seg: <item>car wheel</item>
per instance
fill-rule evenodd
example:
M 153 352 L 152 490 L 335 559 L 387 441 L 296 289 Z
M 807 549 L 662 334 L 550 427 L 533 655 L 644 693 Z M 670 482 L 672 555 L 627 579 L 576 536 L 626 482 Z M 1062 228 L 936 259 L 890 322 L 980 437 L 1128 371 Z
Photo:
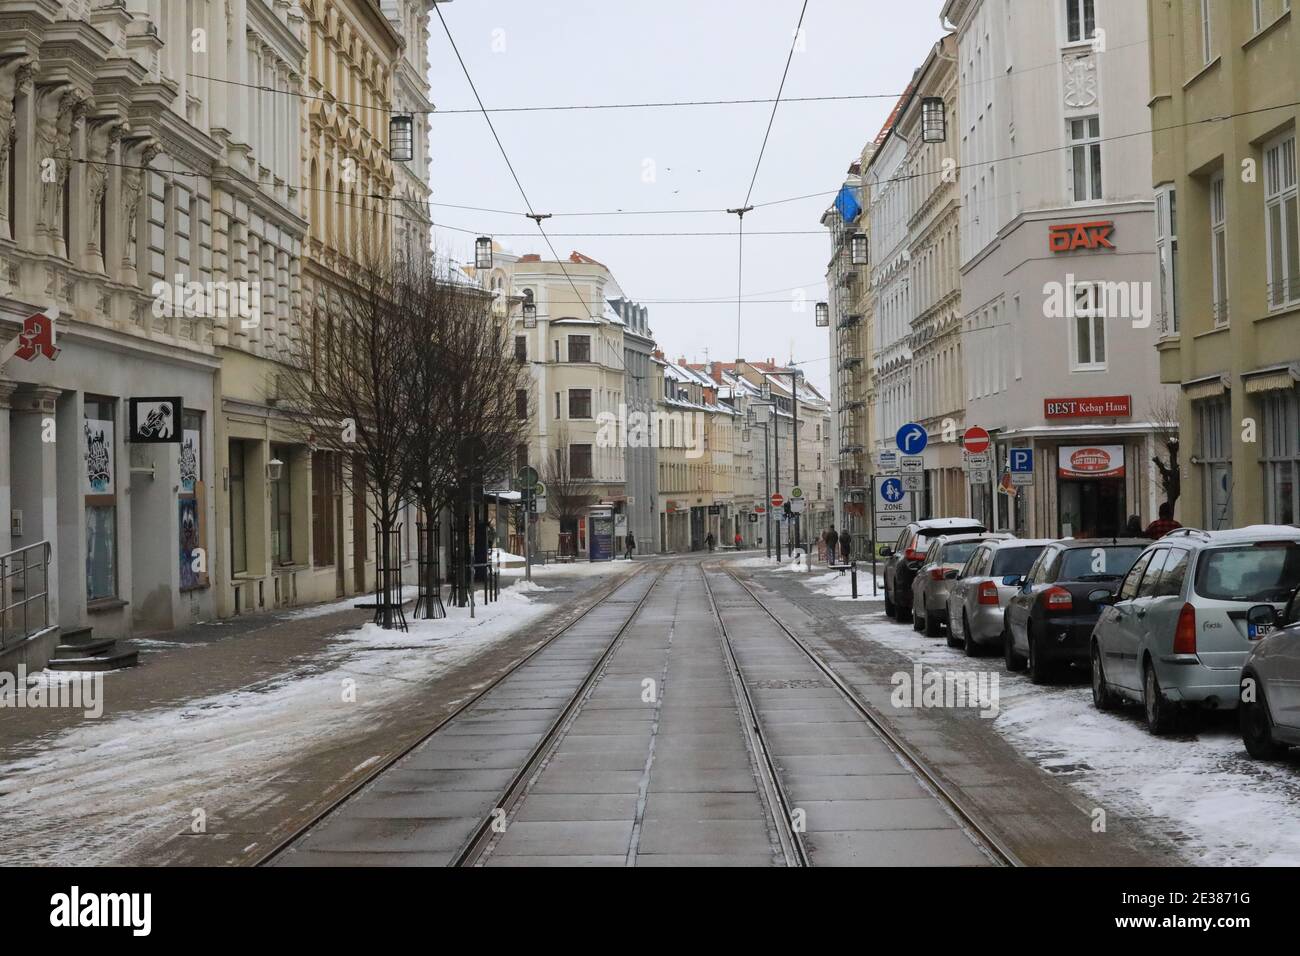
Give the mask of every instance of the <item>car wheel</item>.
M 1032 624 L 1027 629 L 1028 658 L 1027 665 L 1029 677 L 1033 683 L 1043 685 L 1049 682 L 1049 675 L 1046 663 L 1042 659 L 1041 653 L 1035 653 L 1036 642 Z
M 982 655 L 982 648 L 972 639 L 970 624 L 965 612 L 962 613 L 962 643 L 966 656 L 971 657 L 978 657 Z
M 926 636 L 933 637 L 938 637 L 941 633 L 941 626 L 939 622 L 930 616 L 928 609 L 923 606 L 923 630 Z
M 896 608 L 893 601 L 889 597 L 889 591 L 886 587 L 884 594 L 884 613 L 887 618 L 895 618 L 896 614 Z
M 1151 734 L 1159 736 L 1168 733 L 1173 727 L 1175 715 L 1174 705 L 1163 696 L 1154 667 L 1148 662 L 1145 668 L 1143 701 L 1147 726 Z
M 1255 678 L 1255 700 L 1248 702 L 1243 698 L 1239 706 L 1239 722 L 1241 737 L 1251 757 L 1262 760 L 1274 760 L 1284 756 L 1288 748 L 1274 739 L 1272 733 L 1272 727 L 1262 687 Z
M 1003 634 L 1003 638 L 1005 662 L 1006 669 L 1011 672 L 1018 672 L 1023 670 L 1025 666 L 1025 660 L 1015 651 L 1010 629 L 1009 627 L 1004 625 Z
M 1110 690 L 1104 674 L 1103 660 L 1099 645 L 1095 642 L 1092 647 L 1091 662 L 1091 678 L 1093 702 L 1096 709 L 1103 711 L 1114 710 L 1119 702 L 1114 693 Z
M 910 611 L 913 629 L 918 632 L 924 632 L 925 628 L 924 620 L 917 615 L 915 605 Z
M 896 609 L 895 618 L 899 623 L 905 623 L 911 621 L 911 609 L 905 607 L 896 598 L 895 605 Z

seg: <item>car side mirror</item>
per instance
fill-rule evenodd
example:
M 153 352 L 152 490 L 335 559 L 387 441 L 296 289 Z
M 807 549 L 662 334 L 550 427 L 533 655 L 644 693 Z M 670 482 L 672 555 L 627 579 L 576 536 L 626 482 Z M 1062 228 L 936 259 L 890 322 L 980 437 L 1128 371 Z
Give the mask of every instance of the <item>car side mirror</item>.
M 1009 574 L 1002 577 L 1002 584 L 1005 586 L 1016 587 L 1020 587 L 1025 583 L 1025 578 L 1019 575 Z
M 1274 607 L 1268 604 L 1262 604 L 1251 607 L 1247 613 L 1247 621 L 1248 627 L 1252 628 L 1263 625 L 1270 630 L 1278 625 L 1278 616 Z
M 1094 604 L 1101 605 L 1108 605 L 1113 604 L 1116 597 L 1115 593 L 1103 588 L 1090 591 L 1087 596 L 1089 601 Z
M 884 547 L 879 552 L 880 556 L 886 558 L 893 556 L 895 552 L 892 548 Z
M 944 576 L 946 580 L 955 580 L 960 576 L 960 572 L 957 570 L 951 570 L 951 569 L 946 572 Z

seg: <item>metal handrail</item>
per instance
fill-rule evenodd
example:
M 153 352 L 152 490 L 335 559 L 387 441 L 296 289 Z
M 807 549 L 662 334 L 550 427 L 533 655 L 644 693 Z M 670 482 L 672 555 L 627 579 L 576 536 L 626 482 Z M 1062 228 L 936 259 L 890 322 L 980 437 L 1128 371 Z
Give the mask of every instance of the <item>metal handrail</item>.
M 0 648 L 22 640 L 50 627 L 49 600 L 49 568 L 52 552 L 51 544 L 47 539 L 0 555 Z M 33 592 L 30 576 L 39 567 L 41 575 L 38 592 Z M 29 607 L 36 602 L 40 602 L 39 626 L 33 626 L 33 613 Z M 22 627 L 17 627 L 18 609 L 21 609 Z M 31 554 L 38 551 L 40 556 L 33 562 Z

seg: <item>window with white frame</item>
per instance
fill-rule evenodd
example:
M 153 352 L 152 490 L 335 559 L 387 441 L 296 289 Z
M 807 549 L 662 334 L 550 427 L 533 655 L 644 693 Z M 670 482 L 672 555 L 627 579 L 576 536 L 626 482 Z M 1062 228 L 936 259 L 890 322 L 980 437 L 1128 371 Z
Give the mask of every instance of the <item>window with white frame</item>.
M 1253 32 L 1257 33 L 1262 29 L 1263 23 L 1263 0 L 1252 0 L 1252 8 Z
M 1212 18 L 1212 0 L 1200 0 L 1201 50 L 1204 64 L 1209 64 L 1214 58 L 1214 44 Z
M 1067 42 L 1074 43 L 1093 39 L 1096 34 L 1095 5 L 1093 0 L 1065 0 L 1066 8 L 1067 36 Z
M 1090 371 L 1106 369 L 1106 341 L 1105 312 L 1102 287 L 1093 283 L 1079 283 L 1074 286 L 1074 305 L 1072 319 L 1072 368 L 1077 371 Z
M 1273 310 L 1300 304 L 1300 198 L 1297 193 L 1296 136 L 1292 133 L 1269 145 L 1265 151 L 1266 221 L 1269 305 Z
M 1070 146 L 1069 155 L 1070 159 L 1073 202 L 1078 203 L 1102 200 L 1101 144 L 1100 140 L 1099 117 L 1093 116 L 1068 120 L 1068 129 Z
M 1177 254 L 1178 248 L 1176 206 L 1176 189 L 1171 185 L 1164 185 L 1158 189 L 1155 199 L 1156 243 L 1158 258 L 1161 317 L 1160 331 L 1162 335 L 1177 335 L 1179 328 L 1177 281 Z
M 1225 186 L 1223 173 L 1219 172 L 1211 179 L 1210 187 L 1211 265 L 1212 285 L 1212 311 L 1215 326 L 1226 325 L 1229 319 L 1226 232 Z

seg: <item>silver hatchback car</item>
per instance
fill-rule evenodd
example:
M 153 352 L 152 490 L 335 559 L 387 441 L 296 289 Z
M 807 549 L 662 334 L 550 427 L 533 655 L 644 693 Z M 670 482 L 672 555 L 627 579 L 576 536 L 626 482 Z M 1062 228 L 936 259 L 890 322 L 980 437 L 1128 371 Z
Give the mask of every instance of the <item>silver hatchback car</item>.
M 1300 528 L 1262 525 L 1216 532 L 1180 528 L 1149 546 L 1129 571 L 1116 594 L 1089 595 L 1098 603 L 1106 604 L 1094 628 L 1091 643 L 1093 698 L 1098 709 L 1108 709 L 1123 698 L 1143 703 L 1149 731 L 1161 735 L 1172 728 L 1179 708 L 1188 705 L 1234 710 L 1238 704 L 1242 666 L 1261 634 L 1251 609 L 1267 603 L 1280 613 L 1300 582 Z
M 940 636 L 940 626 L 948 623 L 948 589 L 976 548 L 986 541 L 1007 539 L 1007 534 L 967 533 L 942 536 L 934 539 L 927 551 L 925 557 L 912 582 L 912 608 L 913 628 L 930 636 Z
M 1243 742 L 1252 758 L 1269 760 L 1283 756 L 1288 746 L 1300 746 L 1300 590 L 1296 590 L 1280 618 L 1269 620 L 1273 610 L 1271 605 L 1262 605 L 1252 609 L 1248 618 L 1259 638 L 1254 644 L 1242 669 L 1239 721 Z
M 968 656 L 977 656 L 987 647 L 1003 648 L 1004 644 L 1005 609 L 1009 600 L 1020 589 L 1004 583 L 1004 577 L 1025 575 L 1045 546 L 1054 539 L 1025 539 L 1003 536 L 985 542 L 977 548 L 950 587 L 948 597 L 948 645 L 954 647 L 963 647 Z

